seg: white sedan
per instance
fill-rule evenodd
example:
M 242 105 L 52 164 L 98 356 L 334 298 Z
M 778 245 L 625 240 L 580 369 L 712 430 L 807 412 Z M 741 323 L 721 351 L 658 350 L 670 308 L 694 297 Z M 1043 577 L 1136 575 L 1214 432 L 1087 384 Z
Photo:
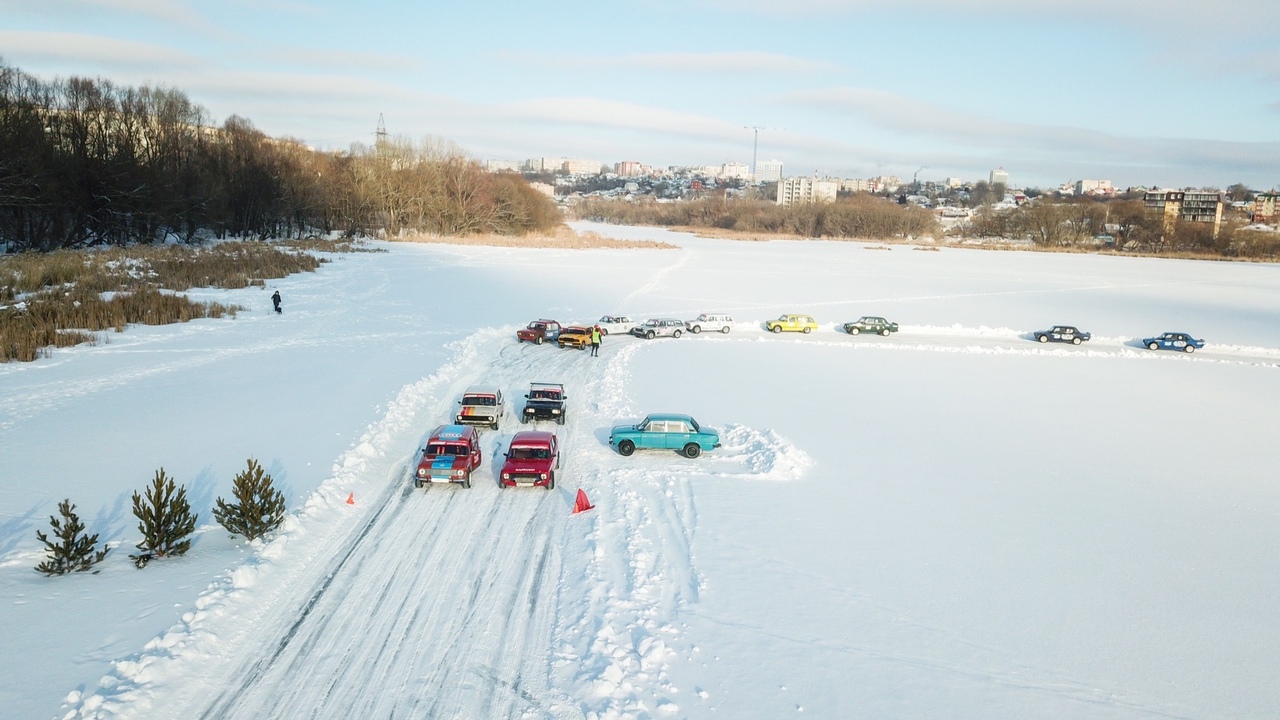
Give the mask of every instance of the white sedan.
M 636 323 L 626 316 L 620 316 L 604 315 L 595 324 L 600 327 L 602 335 L 617 334 L 629 334 L 636 325 Z

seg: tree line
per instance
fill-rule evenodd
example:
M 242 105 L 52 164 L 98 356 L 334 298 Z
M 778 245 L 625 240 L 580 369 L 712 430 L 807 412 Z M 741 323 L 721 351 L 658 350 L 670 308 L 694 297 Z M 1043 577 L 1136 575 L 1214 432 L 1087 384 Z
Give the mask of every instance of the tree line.
M 580 218 L 623 224 L 702 227 L 751 232 L 790 234 L 809 237 L 850 238 L 873 238 L 918 237 L 936 234 L 938 223 L 929 211 L 913 206 L 904 206 L 883 198 L 866 194 L 858 194 L 831 202 L 787 205 L 756 199 L 739 199 L 716 196 L 678 203 L 641 202 L 637 203 L 593 199 L 582 202 L 574 210 Z
M 1043 197 L 1013 209 L 988 206 L 982 208 L 960 230 L 964 236 L 984 238 L 1029 239 L 1037 246 L 1051 248 L 1096 247 L 1101 244 L 1113 246 L 1117 249 L 1152 254 L 1191 254 L 1262 259 L 1275 259 L 1280 253 L 1280 235 L 1246 229 L 1242 219 L 1224 216 L 1216 235 L 1213 224 L 1167 219 L 1160 211 L 1147 207 L 1141 199 L 1102 200 L 1085 198 L 1055 200 Z
M 439 141 L 411 142 L 400 138 L 338 152 L 317 151 L 296 140 L 268 137 L 248 120 L 234 115 L 215 127 L 207 111 L 176 88 L 119 86 L 107 80 L 76 77 L 48 81 L 0 63 L 0 250 L 39 250 L 152 242 L 170 237 L 188 242 L 204 234 L 263 239 L 331 233 L 394 237 L 407 232 L 446 234 L 486 233 L 515 234 L 548 229 L 561 222 L 555 205 L 516 175 L 488 173 L 456 147 Z

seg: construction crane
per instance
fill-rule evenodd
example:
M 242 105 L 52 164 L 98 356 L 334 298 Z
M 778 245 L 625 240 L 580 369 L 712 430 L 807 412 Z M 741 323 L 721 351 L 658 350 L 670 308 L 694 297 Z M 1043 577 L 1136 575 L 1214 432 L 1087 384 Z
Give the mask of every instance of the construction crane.
M 744 129 L 749 129 L 753 131 L 753 152 L 751 172 L 752 171 L 752 180 L 758 180 L 757 166 L 758 158 L 758 135 L 760 130 L 775 130 L 777 129 L 763 126 L 744 126 Z

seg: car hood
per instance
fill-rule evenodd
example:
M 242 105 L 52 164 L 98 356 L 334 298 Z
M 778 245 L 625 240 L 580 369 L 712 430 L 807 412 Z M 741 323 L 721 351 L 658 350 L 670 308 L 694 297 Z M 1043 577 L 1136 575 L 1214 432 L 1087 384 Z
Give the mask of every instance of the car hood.
M 458 414 L 460 417 L 489 416 L 496 415 L 498 409 L 497 406 L 462 406 Z
M 502 472 L 509 474 L 537 474 L 546 473 L 550 471 L 553 461 L 552 459 L 509 459 L 503 464 Z
M 619 425 L 613 427 L 610 434 L 614 435 L 622 433 L 633 432 L 637 431 L 637 425 Z
M 423 457 L 419 464 L 420 469 L 426 468 L 432 471 L 465 469 L 467 466 L 468 456 L 443 455 L 436 456 L 427 456 Z

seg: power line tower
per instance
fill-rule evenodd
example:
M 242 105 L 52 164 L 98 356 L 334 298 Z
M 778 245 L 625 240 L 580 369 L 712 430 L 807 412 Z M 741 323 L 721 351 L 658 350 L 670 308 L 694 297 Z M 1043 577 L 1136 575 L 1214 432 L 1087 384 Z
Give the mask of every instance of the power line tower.
M 758 135 L 760 130 L 765 129 L 769 129 L 762 126 L 744 126 L 744 129 L 749 129 L 753 130 L 753 139 L 752 176 L 753 181 L 758 180 L 757 161 L 758 163 Z
M 383 113 L 380 113 L 375 134 L 375 148 L 382 153 L 388 142 L 388 133 L 386 129 Z

